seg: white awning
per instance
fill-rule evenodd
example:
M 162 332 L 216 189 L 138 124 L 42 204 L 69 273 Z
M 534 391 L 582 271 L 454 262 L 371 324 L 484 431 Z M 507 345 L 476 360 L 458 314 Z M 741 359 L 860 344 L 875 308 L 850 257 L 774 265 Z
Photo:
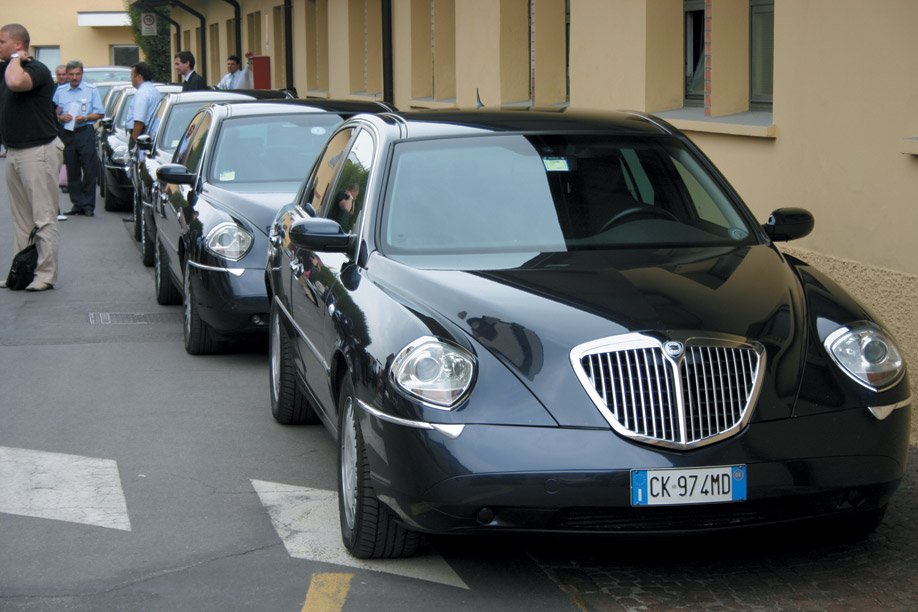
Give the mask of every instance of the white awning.
M 78 12 L 78 26 L 103 27 L 119 27 L 130 26 L 130 20 L 127 12 Z

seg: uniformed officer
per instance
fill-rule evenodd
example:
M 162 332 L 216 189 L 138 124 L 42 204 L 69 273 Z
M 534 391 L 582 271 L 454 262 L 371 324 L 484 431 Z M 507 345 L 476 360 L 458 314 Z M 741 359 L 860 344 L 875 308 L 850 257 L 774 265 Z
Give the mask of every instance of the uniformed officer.
M 83 64 L 77 60 L 72 60 L 66 64 L 67 75 L 70 81 L 69 87 L 61 87 L 53 94 L 58 120 L 62 126 L 61 137 L 65 145 L 64 160 L 67 170 L 68 189 L 72 207 L 65 215 L 77 215 L 94 216 L 96 193 L 96 181 L 98 177 L 95 122 L 105 116 L 100 95 L 93 84 L 83 82 Z

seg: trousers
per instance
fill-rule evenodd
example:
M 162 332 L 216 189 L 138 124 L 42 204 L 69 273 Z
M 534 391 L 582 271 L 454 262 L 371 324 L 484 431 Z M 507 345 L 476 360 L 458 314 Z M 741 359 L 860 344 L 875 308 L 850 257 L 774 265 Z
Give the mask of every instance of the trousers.
M 48 144 L 25 148 L 8 147 L 6 177 L 10 200 L 11 214 L 15 228 L 15 248 L 17 252 L 27 246 L 31 229 L 37 226 L 36 241 L 38 256 L 35 280 L 52 284 L 57 283 L 58 269 L 59 229 L 57 218 L 59 206 L 58 175 L 63 156 L 64 145 L 58 137 Z
M 62 138 L 65 146 L 64 153 L 64 160 L 67 170 L 67 181 L 68 191 L 73 208 L 88 211 L 93 211 L 95 207 L 96 193 L 96 186 L 98 174 L 98 162 L 96 132 L 92 126 L 84 126 L 72 132 L 63 131 Z

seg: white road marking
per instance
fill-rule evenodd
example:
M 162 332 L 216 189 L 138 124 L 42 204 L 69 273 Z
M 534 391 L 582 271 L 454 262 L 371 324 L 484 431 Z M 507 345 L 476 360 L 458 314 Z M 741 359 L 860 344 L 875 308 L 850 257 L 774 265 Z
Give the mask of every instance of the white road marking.
M 0 446 L 0 513 L 64 521 L 127 531 L 132 530 L 116 461 L 110 460 Z
M 467 585 L 441 557 L 434 553 L 407 559 L 393 559 L 369 561 L 354 558 L 345 549 L 340 539 L 337 495 L 336 491 L 330 491 L 256 480 L 251 480 L 252 484 L 268 513 L 277 532 L 291 557 L 323 562 L 372 571 L 388 573 L 468 589 Z

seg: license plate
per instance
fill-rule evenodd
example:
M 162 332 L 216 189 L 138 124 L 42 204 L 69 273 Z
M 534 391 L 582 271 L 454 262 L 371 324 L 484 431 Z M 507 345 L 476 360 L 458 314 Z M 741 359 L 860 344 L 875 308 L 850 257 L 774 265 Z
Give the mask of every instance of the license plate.
M 679 469 L 631 470 L 631 497 L 633 506 L 695 504 L 745 501 L 747 493 L 745 465 Z

